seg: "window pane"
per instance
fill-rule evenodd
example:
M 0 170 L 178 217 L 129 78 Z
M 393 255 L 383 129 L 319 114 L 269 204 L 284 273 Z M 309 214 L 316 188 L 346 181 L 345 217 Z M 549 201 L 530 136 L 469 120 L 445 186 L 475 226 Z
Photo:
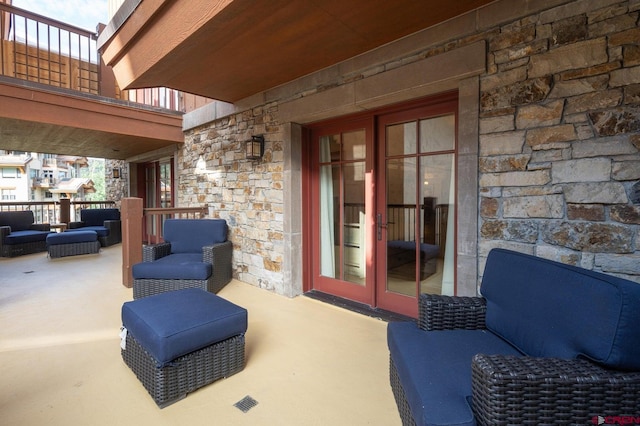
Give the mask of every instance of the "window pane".
M 415 121 L 410 123 L 406 123 L 388 126 L 386 128 L 386 148 L 387 156 L 391 156 L 407 154 L 416 154 L 416 125 Z
M 453 250 L 453 220 L 455 197 L 455 173 L 454 166 L 455 158 L 454 154 L 442 154 L 444 155 L 423 156 L 420 161 L 420 176 L 422 180 L 420 187 L 421 210 L 423 217 L 420 223 L 422 239 L 420 258 L 420 280 L 421 284 L 420 289 L 421 293 L 453 294 L 453 284 L 454 268 L 452 251 L 447 255 L 447 250 Z
M 448 151 L 455 149 L 455 115 L 446 115 L 448 116 L 437 117 L 428 119 L 420 120 L 420 152 L 425 153 L 429 152 Z
M 338 263 L 339 255 L 338 249 L 339 237 L 339 190 L 340 178 L 339 174 L 340 170 L 339 166 L 326 165 L 320 167 L 320 231 L 320 274 L 327 277 L 335 278 L 339 277 L 340 272 Z
M 352 132 L 342 134 L 342 160 L 351 160 L 364 159 L 366 154 L 366 149 L 365 132 L 361 130 L 359 130 Z
M 339 161 L 340 157 L 340 146 L 339 135 L 328 135 L 320 138 L 320 161 L 324 163 L 332 161 Z
M 364 285 L 365 271 L 365 181 L 365 162 L 358 162 L 343 165 L 344 185 L 344 237 L 343 248 L 344 258 L 343 262 L 344 266 L 344 280 L 359 284 Z

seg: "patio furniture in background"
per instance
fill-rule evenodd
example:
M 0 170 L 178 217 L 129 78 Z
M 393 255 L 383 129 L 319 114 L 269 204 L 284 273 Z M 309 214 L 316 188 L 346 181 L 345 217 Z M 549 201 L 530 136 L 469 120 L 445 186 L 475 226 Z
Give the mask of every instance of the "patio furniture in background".
M 95 231 L 76 231 L 72 232 L 52 233 L 47 236 L 46 241 L 48 254 L 51 258 L 55 258 L 78 255 L 99 253 L 101 245 Z
M 224 219 L 167 219 L 164 223 L 164 243 L 143 246 L 143 262 L 132 265 L 133 285 L 133 295 L 135 299 L 169 291 L 187 288 L 199 288 L 216 293 L 232 279 L 232 243 L 227 240 L 228 226 Z
M 640 400 L 640 284 L 612 276 L 504 249 L 493 249 L 488 256 L 481 289 L 482 297 L 456 297 L 421 294 L 419 323 L 397 322 L 388 324 L 388 344 L 390 351 L 390 381 L 403 425 L 588 424 L 594 417 L 637 413 Z
M 216 380 L 230 376 L 244 369 L 245 333 L 247 329 L 247 310 L 218 296 L 200 289 L 184 289 L 177 291 L 164 293 L 125 303 L 122 308 L 122 320 L 123 326 L 121 352 L 124 361 L 131 368 L 158 405 L 162 408 L 184 397 L 189 393 Z
M 67 232 L 74 232 L 78 230 L 85 231 L 89 230 L 97 233 L 101 246 L 106 247 L 122 242 L 120 211 L 116 208 L 101 208 L 96 209 L 82 209 L 80 212 L 80 221 L 69 222 Z
M 50 232 L 50 228 L 49 224 L 34 224 L 34 215 L 32 211 L 6 211 L 0 212 L 0 257 L 11 257 L 28 254 L 46 251 L 46 240 L 47 236 Z

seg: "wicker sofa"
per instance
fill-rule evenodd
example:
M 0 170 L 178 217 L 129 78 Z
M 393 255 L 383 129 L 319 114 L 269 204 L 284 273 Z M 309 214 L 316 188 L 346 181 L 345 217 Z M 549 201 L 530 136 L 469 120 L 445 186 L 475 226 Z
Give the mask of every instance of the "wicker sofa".
M 99 240 L 102 247 L 110 246 L 121 242 L 122 240 L 120 211 L 116 208 L 98 208 L 94 209 L 82 209 L 80 212 L 80 221 L 70 222 L 68 225 L 68 231 L 92 231 L 96 232 Z
M 46 241 L 47 236 L 50 232 L 50 224 L 34 224 L 34 215 L 32 211 L 4 211 L 0 213 L 0 257 L 10 257 L 46 251 L 47 250 Z
M 640 400 L 640 284 L 615 277 L 503 249 L 493 249 L 488 256 L 481 289 L 483 297 L 455 297 L 421 295 L 419 323 L 397 322 L 388 324 L 388 344 L 390 351 L 390 383 L 404 425 L 483 425 L 598 424 L 600 417 L 637 414 Z
M 216 294 L 232 279 L 232 243 L 227 240 L 228 227 L 226 221 L 221 219 L 167 219 L 164 223 L 164 243 L 143 246 L 143 261 L 132 266 L 133 286 L 133 298 L 137 299 L 168 291 L 172 291 L 187 288 L 199 288 Z

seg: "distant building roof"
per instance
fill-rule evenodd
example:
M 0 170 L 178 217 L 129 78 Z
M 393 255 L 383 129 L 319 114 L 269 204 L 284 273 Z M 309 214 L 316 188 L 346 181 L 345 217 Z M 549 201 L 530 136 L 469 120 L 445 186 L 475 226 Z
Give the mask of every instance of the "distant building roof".
M 52 193 L 57 193 L 74 194 L 78 193 L 82 188 L 85 193 L 92 193 L 96 192 L 94 186 L 94 184 L 92 180 L 88 178 L 66 178 L 59 181 L 57 186 L 49 191 Z

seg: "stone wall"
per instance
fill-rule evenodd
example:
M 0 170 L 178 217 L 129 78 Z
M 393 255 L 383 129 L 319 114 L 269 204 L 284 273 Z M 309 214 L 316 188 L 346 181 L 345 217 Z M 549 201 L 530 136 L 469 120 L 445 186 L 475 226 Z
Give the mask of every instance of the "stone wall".
M 305 110 L 310 118 L 314 108 L 328 110 L 347 96 L 338 97 L 340 87 L 420 63 L 483 41 L 487 47 L 487 68 L 479 77 L 480 92 L 475 110 L 479 111 L 479 194 L 477 242 L 480 272 L 484 269 L 483 260 L 492 247 L 506 247 L 640 281 L 640 30 L 639 25 L 640 0 L 593 0 L 532 2 L 507 0 L 490 4 L 487 9 L 444 24 L 350 61 L 347 66 L 338 65 L 238 104 L 255 105 L 187 131 L 184 149 L 178 154 L 178 206 L 210 204 L 213 216 L 226 219 L 231 226 L 234 249 L 234 278 L 281 293 L 286 272 L 283 244 L 285 192 L 301 188 L 283 186 L 285 139 L 282 118 L 284 108 Z M 266 135 L 266 156 L 259 162 L 245 161 L 242 141 L 257 133 Z M 196 173 L 196 164 L 201 155 L 206 160 L 207 170 Z M 424 96 L 425 87 L 416 84 L 415 96 Z
M 479 183 L 480 187 L 480 251 L 486 253 L 491 247 L 502 246 L 640 281 L 640 53 L 639 2 L 573 2 L 495 28 L 489 35 L 488 73 L 481 78 Z
M 276 104 L 257 107 L 240 113 L 233 114 L 215 122 L 189 130 L 185 135 L 185 148 L 179 152 L 177 162 L 180 172 L 178 176 L 178 206 L 199 206 L 205 204 L 210 205 L 210 217 L 226 219 L 230 227 L 230 238 L 234 246 L 233 256 L 234 278 L 279 293 L 283 287 L 283 228 L 284 224 L 283 211 L 284 192 L 283 183 L 283 131 L 275 118 L 278 109 Z M 265 136 L 265 153 L 261 160 L 252 161 L 245 158 L 245 141 L 253 135 Z M 196 164 L 201 156 L 206 163 L 206 170 L 196 170 Z
M 128 174 L 128 169 L 126 161 L 121 160 L 105 159 L 105 199 L 111 201 L 115 201 L 119 207 L 120 206 L 120 202 L 123 198 L 128 196 L 127 186 L 130 180 Z M 114 168 L 119 168 L 120 172 L 120 178 L 114 178 L 112 172 Z

